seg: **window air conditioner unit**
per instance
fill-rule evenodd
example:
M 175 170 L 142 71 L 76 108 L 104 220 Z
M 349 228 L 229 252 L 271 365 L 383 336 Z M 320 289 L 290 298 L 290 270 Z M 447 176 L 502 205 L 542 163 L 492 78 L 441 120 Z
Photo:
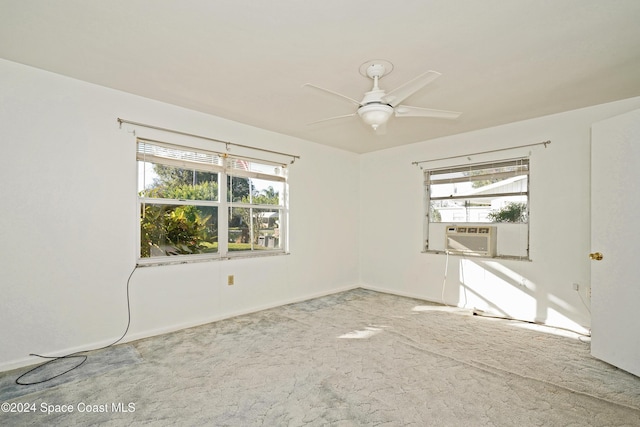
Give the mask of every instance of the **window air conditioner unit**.
M 469 225 L 462 226 L 450 225 L 446 227 L 446 237 L 445 247 L 447 252 L 451 254 L 496 257 L 496 240 L 497 230 L 495 226 L 487 226 Z

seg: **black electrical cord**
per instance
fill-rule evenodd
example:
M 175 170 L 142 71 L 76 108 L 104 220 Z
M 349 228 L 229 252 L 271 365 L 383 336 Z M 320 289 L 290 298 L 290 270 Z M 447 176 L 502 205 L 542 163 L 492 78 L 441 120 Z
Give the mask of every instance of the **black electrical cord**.
M 136 265 L 131 272 L 127 280 L 126 286 L 127 308 L 127 315 L 128 319 L 126 328 L 123 334 L 115 341 L 103 347 L 87 350 L 77 352 L 62 356 L 47 356 L 31 353 L 30 356 L 34 356 L 50 360 L 29 370 L 18 377 L 15 381 L 16 384 L 21 385 L 33 385 L 47 382 L 63 375 L 79 367 L 86 362 L 88 356 L 80 353 L 85 353 L 92 351 L 102 350 L 112 346 L 124 339 L 130 327 L 131 321 L 131 317 L 130 294 L 129 289 L 131 277 L 136 270 L 138 266 Z M 43 380 L 32 382 L 21 382 L 20 379 L 29 374 L 37 371 L 49 365 L 49 364 L 62 359 L 70 359 L 72 358 L 79 358 L 83 360 L 80 363 L 61 373 L 47 378 Z

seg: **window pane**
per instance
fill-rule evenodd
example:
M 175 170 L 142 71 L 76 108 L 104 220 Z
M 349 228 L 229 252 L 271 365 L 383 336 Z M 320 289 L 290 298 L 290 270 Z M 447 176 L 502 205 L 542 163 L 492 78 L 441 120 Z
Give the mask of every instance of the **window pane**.
M 283 194 L 284 182 L 266 180 L 264 179 L 251 179 L 251 185 L 252 195 L 251 202 L 252 204 L 275 205 L 281 205 L 281 195 Z
M 477 198 L 431 201 L 429 214 L 430 222 L 451 222 L 455 223 L 462 222 L 502 222 L 525 223 L 528 221 L 528 216 L 527 195 L 522 196 L 497 197 L 487 198 Z
M 494 199 L 493 209 L 488 215 L 488 217 L 491 222 L 507 223 L 528 223 L 528 199 L 522 195 L 520 199 L 512 197 L 498 198 Z
M 210 253 L 215 253 L 218 249 L 218 224 L 217 207 L 207 206 L 154 204 L 142 204 L 140 226 L 141 224 L 141 258 L 161 256 L 184 255 Z
M 280 230 L 280 210 L 276 209 L 240 208 L 230 208 L 229 221 L 229 251 L 259 250 L 268 249 L 281 249 Z
M 228 192 L 227 201 L 236 202 L 240 202 L 249 203 L 250 185 L 250 179 L 248 178 L 232 176 L 228 176 L 227 191 Z
M 250 208 L 229 208 L 229 223 L 228 227 L 229 239 L 228 247 L 230 251 L 247 250 L 251 250 Z
M 214 201 L 218 200 L 218 172 L 206 172 L 198 170 L 170 166 L 139 161 L 139 190 L 144 197 L 163 198 L 181 200 L 205 200 Z
M 282 200 L 281 198 L 284 193 L 284 182 L 265 179 L 237 177 L 238 176 L 229 176 L 227 187 L 228 191 L 228 200 L 234 202 L 253 204 L 274 205 L 282 205 Z
M 254 224 L 256 224 L 255 241 L 254 243 L 257 249 L 281 249 L 280 238 L 280 211 L 275 209 L 261 209 L 253 208 L 253 214 Z
M 430 214 L 430 222 L 492 222 L 486 217 L 491 210 L 491 204 L 483 200 L 465 199 L 458 199 L 454 200 L 445 200 L 431 201 Z

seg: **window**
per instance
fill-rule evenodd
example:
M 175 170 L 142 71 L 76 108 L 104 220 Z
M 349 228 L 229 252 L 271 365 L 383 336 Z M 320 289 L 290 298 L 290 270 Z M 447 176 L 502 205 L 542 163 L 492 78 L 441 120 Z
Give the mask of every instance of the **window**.
M 460 224 L 480 224 L 493 223 L 491 230 L 495 230 L 497 235 L 497 256 L 523 258 L 528 258 L 529 214 L 529 158 L 519 159 L 430 170 L 425 170 L 424 175 L 426 201 L 425 230 L 425 251 L 434 251 L 438 252 L 447 250 L 446 231 L 449 226 Z M 467 231 L 463 226 L 457 229 Z
M 173 145 L 155 141 L 138 139 L 137 146 L 139 218 L 140 222 L 139 261 L 143 263 L 161 262 L 169 257 L 177 257 L 181 260 L 217 258 L 250 253 L 254 255 L 285 251 L 287 212 L 286 206 L 287 194 L 286 169 L 284 165 Z

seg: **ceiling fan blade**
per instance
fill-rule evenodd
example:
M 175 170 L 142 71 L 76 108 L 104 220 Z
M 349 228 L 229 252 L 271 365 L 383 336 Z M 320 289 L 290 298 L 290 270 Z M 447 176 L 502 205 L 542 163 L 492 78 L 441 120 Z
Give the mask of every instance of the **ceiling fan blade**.
M 463 113 L 459 112 L 442 110 L 432 109 L 403 105 L 399 105 L 394 109 L 396 117 L 428 117 L 433 118 L 452 119 L 456 119 Z
M 328 93 L 342 98 L 358 106 L 360 106 L 360 102 L 347 96 L 341 94 L 328 89 L 324 88 L 308 83 L 307 83 L 302 86 L 307 86 Z
M 408 97 L 422 88 L 440 76 L 442 74 L 431 70 L 422 74 L 410 81 L 386 94 L 382 99 L 383 102 L 395 107 Z
M 349 114 L 337 116 L 332 117 L 319 120 L 309 123 L 306 125 L 311 125 L 323 122 L 350 117 L 356 116 L 358 114 L 356 113 L 352 113 L 350 114 Z

